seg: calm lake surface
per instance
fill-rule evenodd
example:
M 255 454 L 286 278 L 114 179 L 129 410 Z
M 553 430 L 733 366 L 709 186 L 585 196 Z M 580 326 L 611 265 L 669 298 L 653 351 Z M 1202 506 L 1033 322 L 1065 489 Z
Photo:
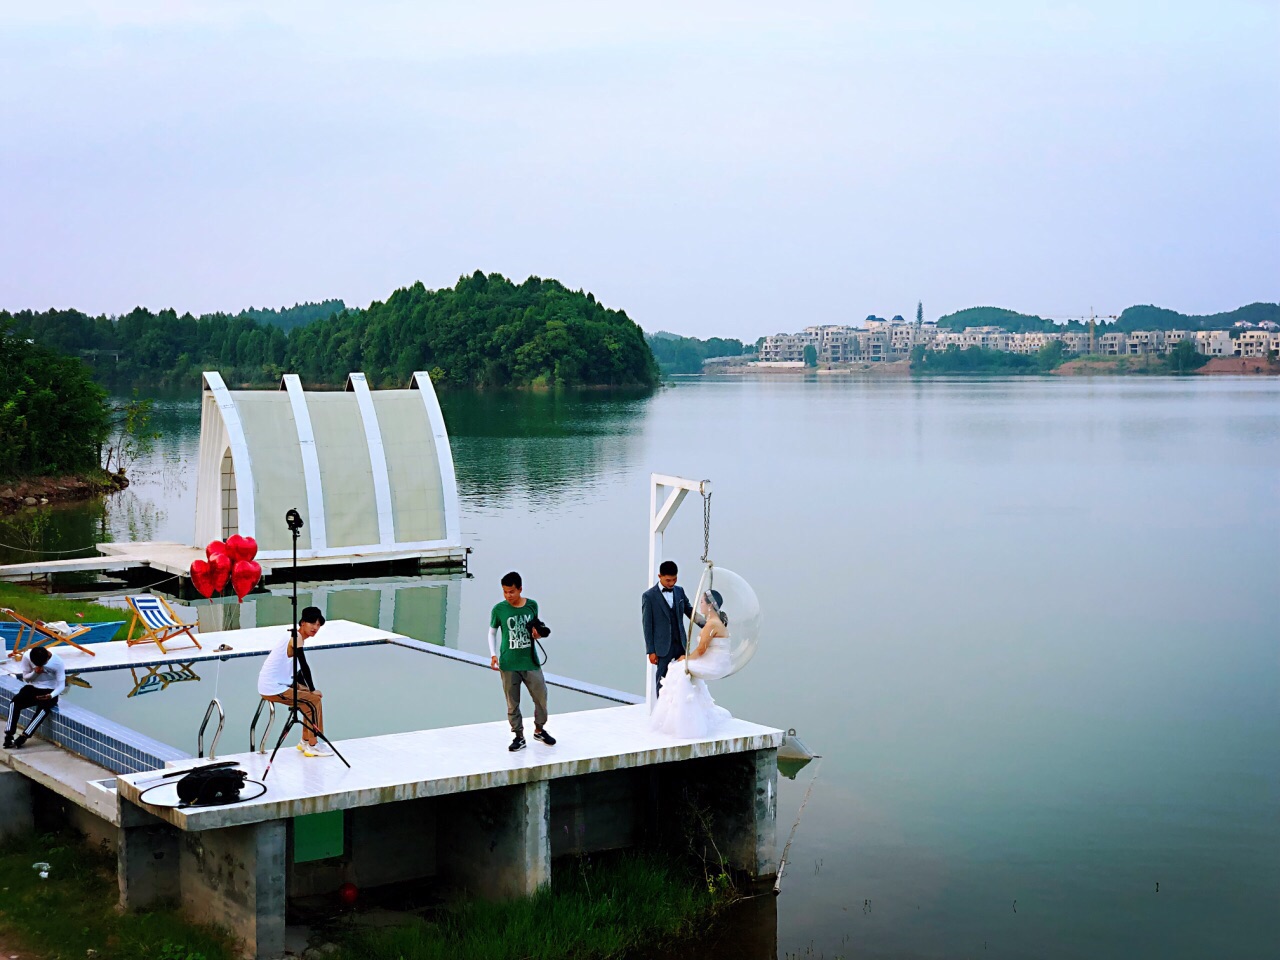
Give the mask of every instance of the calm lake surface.
M 1276 956 L 1280 932 L 1280 383 L 1271 378 L 930 380 L 688 380 L 646 397 L 530 394 L 444 396 L 475 580 L 449 584 L 448 644 L 481 653 L 500 574 L 517 568 L 554 631 L 549 670 L 637 691 L 644 675 L 638 597 L 646 585 L 647 478 L 654 471 L 713 479 L 711 556 L 753 582 L 766 614 L 761 652 L 745 671 L 712 687 L 716 698 L 740 717 L 796 730 L 824 759 L 781 784 L 778 829 L 781 849 L 816 767 L 817 775 L 776 907 L 744 911 L 747 945 L 721 931 L 698 956 L 1195 958 Z M 61 526 L 63 541 L 104 528 L 116 539 L 191 539 L 199 407 L 194 398 L 159 403 L 162 441 L 103 515 L 86 510 Z M 689 499 L 668 533 L 667 550 L 694 582 L 702 548 L 700 505 Z M 550 726 L 570 697 L 552 689 Z M 502 719 L 502 695 L 492 681 L 491 719 Z

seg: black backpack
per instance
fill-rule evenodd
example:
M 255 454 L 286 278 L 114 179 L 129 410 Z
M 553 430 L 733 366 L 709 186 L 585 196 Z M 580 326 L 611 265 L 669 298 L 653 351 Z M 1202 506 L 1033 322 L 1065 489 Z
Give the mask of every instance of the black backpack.
M 180 778 L 175 785 L 181 806 L 193 806 L 225 804 L 238 801 L 248 776 L 245 771 L 227 766 L 196 768 Z

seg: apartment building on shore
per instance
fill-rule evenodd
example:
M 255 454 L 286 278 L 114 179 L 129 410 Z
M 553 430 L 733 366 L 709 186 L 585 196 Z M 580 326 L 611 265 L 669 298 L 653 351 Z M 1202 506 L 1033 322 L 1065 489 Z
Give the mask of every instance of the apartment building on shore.
M 819 364 L 882 362 L 908 359 L 916 345 L 932 350 L 975 347 L 1022 354 L 1034 354 L 1052 342 L 1060 342 L 1068 355 L 1137 356 L 1166 355 L 1184 340 L 1192 340 L 1198 353 L 1210 357 L 1239 357 L 1266 358 L 1280 350 L 1280 331 L 1253 329 L 1237 331 L 1234 338 L 1228 330 L 1108 332 L 1091 337 L 1088 331 L 1074 330 L 1012 333 L 996 326 L 969 327 L 962 330 L 938 330 L 935 323 L 914 324 L 896 317 L 892 320 L 869 319 L 865 326 L 824 325 L 808 326 L 798 333 L 780 333 L 765 338 L 760 349 L 761 363 L 803 363 L 806 346 L 812 346 Z

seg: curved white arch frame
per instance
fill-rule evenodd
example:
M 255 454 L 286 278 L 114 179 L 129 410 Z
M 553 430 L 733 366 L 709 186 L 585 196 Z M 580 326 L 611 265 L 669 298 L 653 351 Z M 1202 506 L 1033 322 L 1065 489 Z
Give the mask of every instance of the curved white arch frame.
M 320 473 L 318 453 L 304 390 L 295 374 L 282 379 L 280 387 L 289 393 L 291 410 L 295 419 L 311 526 L 311 547 L 299 550 L 299 560 L 345 559 L 355 557 L 373 558 L 378 555 L 410 556 L 414 554 L 462 555 L 455 469 L 443 416 L 429 373 L 417 372 L 408 387 L 422 392 L 424 408 L 436 448 L 445 523 L 444 536 L 434 540 L 397 542 L 395 536 L 389 472 L 381 430 L 372 403 L 372 394 L 363 374 L 351 374 L 348 386 L 356 395 L 369 446 L 379 530 L 379 543 L 330 547 L 324 537 L 323 487 Z M 215 402 L 227 439 L 223 450 L 230 448 L 236 480 L 239 511 L 239 533 L 256 537 L 256 511 L 252 461 L 249 445 L 235 400 L 217 371 L 206 371 L 203 380 Z M 288 550 L 259 550 L 260 561 L 289 559 Z
M 381 432 L 369 386 L 364 373 L 352 373 L 348 375 L 347 389 L 355 393 L 369 452 L 376 507 L 380 545 L 395 544 L 394 521 L 389 474 Z
M 206 387 L 213 396 L 220 412 L 229 442 L 237 484 L 239 531 L 243 536 L 256 537 L 256 517 L 252 462 L 242 424 L 236 405 L 219 373 L 215 371 L 206 371 L 203 376 Z
M 317 449 L 306 399 L 299 377 L 295 374 L 285 374 L 282 379 L 282 385 L 288 393 L 296 426 L 306 488 L 311 532 L 311 550 L 318 555 L 327 549 L 327 541 L 322 482 Z
M 413 374 L 412 388 L 419 390 L 423 398 L 432 432 L 439 463 L 445 519 L 445 541 L 460 544 L 459 510 L 455 469 L 443 415 L 428 372 L 418 371 Z

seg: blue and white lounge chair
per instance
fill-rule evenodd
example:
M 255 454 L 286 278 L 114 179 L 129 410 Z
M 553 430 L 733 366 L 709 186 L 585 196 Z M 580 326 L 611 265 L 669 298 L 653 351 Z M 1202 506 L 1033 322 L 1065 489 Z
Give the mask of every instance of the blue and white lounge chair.
M 196 624 L 191 624 L 181 621 L 163 598 L 150 594 L 125 597 L 133 615 L 127 640 L 129 646 L 146 643 L 155 643 L 163 653 L 168 653 L 163 644 L 185 634 L 197 649 L 201 646 L 192 631 L 198 629 Z M 142 631 L 138 637 L 134 638 L 134 632 L 140 627 Z

